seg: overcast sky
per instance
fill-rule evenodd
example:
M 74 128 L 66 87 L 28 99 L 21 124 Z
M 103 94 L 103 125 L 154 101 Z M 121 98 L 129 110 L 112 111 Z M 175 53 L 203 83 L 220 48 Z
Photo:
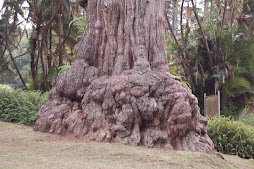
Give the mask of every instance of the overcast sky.
M 4 0 L 0 0 L 0 8 L 1 10 Z
M 29 23 L 25 22 L 24 23 L 20 25 L 20 26 L 24 28 L 25 26 L 27 29 L 31 29 L 32 27 L 33 26 Z M 0 0 L 0 9 L 2 9 L 2 7 L 4 0 Z M 24 7 L 28 7 L 28 5 L 26 1 L 22 6 Z M 18 15 L 19 20 L 22 20 L 22 17 Z M 25 17 L 27 17 L 26 14 L 25 12 Z M 1 15 L 0 17 L 1 19 Z

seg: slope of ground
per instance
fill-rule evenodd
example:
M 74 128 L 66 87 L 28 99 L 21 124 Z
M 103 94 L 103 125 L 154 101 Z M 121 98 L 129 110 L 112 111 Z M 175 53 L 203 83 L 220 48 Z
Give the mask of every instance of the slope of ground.
M 11 168 L 34 168 L 38 169 L 43 168 L 71 168 L 69 169 L 78 168 L 140 168 L 204 168 L 229 168 L 254 169 L 254 159 L 248 160 L 234 156 L 224 155 L 225 161 L 213 155 L 209 155 L 201 153 L 171 151 L 160 149 L 151 149 L 143 147 L 135 147 L 118 144 L 114 144 L 91 142 L 84 142 L 84 141 L 68 137 L 64 137 L 36 132 L 33 131 L 31 127 L 20 125 L 0 122 L 0 168 L 6 169 Z

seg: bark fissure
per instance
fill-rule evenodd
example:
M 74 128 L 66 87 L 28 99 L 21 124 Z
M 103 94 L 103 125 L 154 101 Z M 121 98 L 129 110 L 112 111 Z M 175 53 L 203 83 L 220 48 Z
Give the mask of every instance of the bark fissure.
M 163 30 L 164 26 L 163 19 L 164 21 L 164 6 L 162 2 L 148 1 L 137 1 L 133 0 L 127 3 L 123 3 L 126 1 L 105 1 L 99 0 L 95 2 L 88 1 L 87 11 L 88 13 L 89 21 L 85 35 L 81 42 L 76 46 L 76 50 L 80 59 L 85 59 L 90 65 L 97 66 L 103 63 L 103 66 L 99 68 L 100 75 L 109 75 L 120 74 L 122 71 L 133 68 L 139 70 L 157 69 L 163 71 L 168 71 L 165 45 L 163 40 L 164 34 Z M 104 32 L 100 31 L 101 27 L 105 30 L 106 41 L 100 40 L 103 36 Z M 151 57 L 152 59 L 152 63 L 148 62 Z M 102 48 L 105 48 L 105 52 L 102 52 Z M 119 61 L 123 56 L 123 61 Z M 132 66 L 131 60 L 134 61 Z M 92 28 L 96 28 L 94 32 Z M 158 6 L 155 9 L 154 6 Z M 85 44 L 87 45 L 80 45 Z

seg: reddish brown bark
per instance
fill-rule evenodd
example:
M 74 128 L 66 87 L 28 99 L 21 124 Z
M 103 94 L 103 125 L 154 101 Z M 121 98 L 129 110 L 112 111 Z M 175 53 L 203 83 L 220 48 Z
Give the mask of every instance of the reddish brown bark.
M 69 70 L 62 73 L 58 76 L 56 87 L 51 90 L 49 96 L 49 101 L 42 106 L 38 114 L 38 119 L 34 127 L 36 131 L 64 134 L 73 134 L 78 137 L 84 137 L 89 140 L 112 142 L 119 142 L 132 145 L 144 145 L 148 147 L 160 147 L 179 150 L 200 151 L 210 153 L 214 153 L 214 146 L 206 131 L 207 120 L 200 115 L 197 98 L 191 92 L 187 85 L 180 82 L 179 78 L 175 77 L 168 73 L 164 29 L 164 0 L 113 0 L 109 1 L 103 0 L 77 1 L 86 8 L 88 16 L 88 24 L 83 38 L 76 47 L 78 57 Z
M 98 67 L 100 75 L 111 75 L 120 74 L 122 71 L 134 68 L 138 70 L 150 69 L 164 71 L 168 71 L 165 42 L 164 21 L 164 1 L 161 0 L 157 1 L 152 0 L 148 1 L 144 0 L 139 1 L 135 0 L 120 0 L 108 1 L 99 0 L 95 1 L 88 1 L 87 7 L 88 23 L 83 39 L 80 42 L 76 47 L 79 59 L 84 59 L 89 65 Z

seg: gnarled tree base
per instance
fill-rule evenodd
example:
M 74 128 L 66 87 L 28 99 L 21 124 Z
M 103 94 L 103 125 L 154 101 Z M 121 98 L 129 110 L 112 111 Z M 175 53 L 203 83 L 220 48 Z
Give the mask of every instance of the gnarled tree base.
M 34 127 L 35 131 L 47 132 L 59 134 L 73 133 L 76 137 L 84 137 L 91 140 L 110 142 L 119 142 L 132 145 L 144 145 L 148 147 L 161 147 L 169 149 L 180 150 L 198 151 L 210 153 L 214 152 L 214 146 L 211 140 L 208 136 L 205 127 L 207 123 L 206 119 L 200 115 L 197 98 L 193 95 L 188 87 L 177 79 L 168 73 L 155 72 L 149 70 L 145 72 L 128 70 L 119 75 L 97 77 L 98 73 L 97 68 L 90 66 L 81 60 L 77 60 L 69 70 L 61 74 L 58 80 L 56 87 L 51 90 L 50 95 L 50 100 L 43 105 L 39 112 L 39 117 Z

